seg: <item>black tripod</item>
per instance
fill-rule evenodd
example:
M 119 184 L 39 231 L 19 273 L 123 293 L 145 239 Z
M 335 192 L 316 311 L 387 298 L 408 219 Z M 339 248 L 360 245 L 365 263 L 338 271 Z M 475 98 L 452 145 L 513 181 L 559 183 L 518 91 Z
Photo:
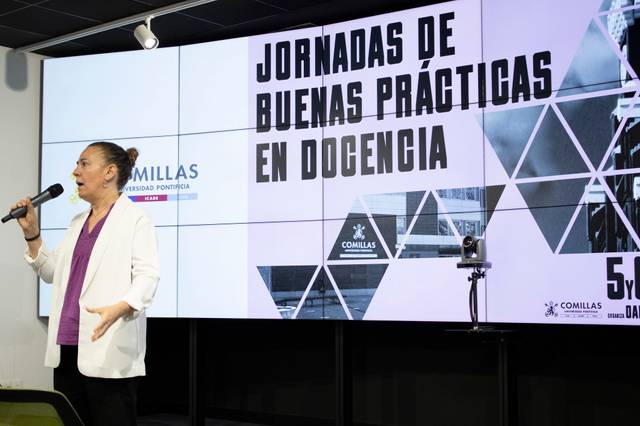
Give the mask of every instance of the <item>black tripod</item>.
M 478 316 L 477 288 L 478 278 L 485 278 L 485 272 L 482 267 L 478 266 L 473 269 L 471 275 L 467 278 L 471 283 L 469 294 L 469 305 L 470 315 L 472 323 L 473 331 L 479 331 Z

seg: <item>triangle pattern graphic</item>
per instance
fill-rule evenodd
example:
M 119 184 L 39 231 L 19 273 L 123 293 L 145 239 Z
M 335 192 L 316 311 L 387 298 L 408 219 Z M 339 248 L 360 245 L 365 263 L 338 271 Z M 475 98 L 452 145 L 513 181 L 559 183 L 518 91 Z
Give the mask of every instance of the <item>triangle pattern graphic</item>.
M 340 302 L 330 281 L 329 280 L 323 267 L 319 272 L 306 297 L 300 303 L 300 307 L 296 319 L 348 319 L 343 307 Z
M 614 195 L 615 197 L 615 201 L 624 207 L 625 203 L 631 203 L 635 200 L 633 198 L 634 182 L 640 178 L 640 174 L 636 173 L 637 174 L 629 174 L 609 176 L 605 177 L 607 185 Z
M 562 254 L 607 252 L 612 253 L 637 251 L 638 248 L 611 203 L 607 200 L 607 203 L 585 205 L 581 210 L 560 252 Z M 628 210 L 623 208 L 624 213 L 628 216 Z M 634 223 L 629 216 L 628 218 L 632 224 Z M 590 223 L 589 228 L 586 223 Z
M 461 188 L 453 188 L 436 190 L 442 204 L 447 213 L 464 213 L 479 212 L 484 210 L 483 202 L 485 187 L 465 187 Z
M 356 213 L 349 213 L 327 260 L 380 259 L 388 259 L 386 253 L 366 214 Z
M 611 4 L 611 0 L 603 0 L 599 10 L 599 12 L 604 12 L 610 9 Z
M 558 103 L 557 105 L 588 157 L 594 167 L 598 167 L 608 148 L 615 132 L 612 114 L 618 103 L 619 95 L 609 95 Z
M 579 203 L 585 190 L 585 187 L 589 180 L 588 178 L 581 178 L 577 179 L 572 179 L 526 183 L 517 184 L 518 189 L 526 202 L 529 209 L 544 207 L 552 207 L 573 205 L 574 206 Z
M 411 235 L 438 235 L 437 221 L 438 211 L 438 205 L 434 196 L 430 191 L 422 208 L 418 214 L 418 217 L 411 231 Z
M 349 211 L 350 214 L 360 214 L 365 215 L 366 213 L 364 207 L 360 201 L 361 200 L 357 197 L 356 197 L 353 202 Z
M 558 96 L 565 96 L 617 88 L 621 86 L 619 72 L 619 59 L 612 49 L 607 40 L 595 21 L 592 21 L 586 32 L 558 91 Z
M 446 213 L 442 212 L 438 218 L 439 226 L 437 235 L 453 235 L 446 219 L 447 216 L 451 217 L 457 225 L 460 233 L 482 236 L 485 226 L 485 187 L 466 187 L 462 188 L 441 189 L 436 191 L 440 199 L 440 204 L 444 206 Z
M 551 181 L 517 184 L 518 189 L 528 205 L 529 209 L 552 251 L 555 250 L 584 192 L 589 178 Z
M 635 183 L 640 181 L 640 174 L 625 174 L 627 175 L 609 176 L 606 179 L 607 185 L 611 190 L 616 198 L 616 201 L 626 217 L 636 234 L 640 231 L 640 212 L 636 206 L 636 202 L 634 198 L 634 191 Z M 629 234 L 629 231 L 623 222 L 617 219 L 616 230 L 616 235 L 620 241 L 619 246 L 617 251 L 632 251 L 635 247 L 635 243 Z
M 483 116 L 484 118 L 484 133 L 505 170 L 508 176 L 512 176 L 513 172 L 528 141 L 543 108 L 543 106 L 532 106 L 534 107 L 521 108 L 482 114 L 476 116 L 481 126 L 483 126 Z
M 487 186 L 486 188 L 485 203 L 486 219 L 485 230 L 488 225 L 500 199 L 504 191 L 506 185 L 497 185 L 493 186 Z
M 397 250 L 398 239 L 397 235 L 397 222 L 398 216 L 394 215 L 372 215 L 372 217 L 393 257 Z
M 636 142 L 635 142 L 638 126 L 633 124 L 628 120 L 625 127 L 616 141 L 613 149 L 608 157 L 606 158 L 604 170 L 618 170 L 633 169 L 637 167 L 633 159 Z
M 566 254 L 591 253 L 591 244 L 589 240 L 589 233 L 587 225 L 587 206 L 582 206 L 570 231 L 560 251 L 561 254 Z
M 638 124 L 636 120 L 633 116 L 635 112 L 631 112 L 629 118 L 623 122 L 625 127 L 617 129 L 620 133 L 611 152 L 605 160 L 604 170 L 614 169 L 619 170 L 629 169 L 637 167 L 636 152 L 638 135 Z M 637 102 L 631 103 L 633 98 L 628 96 L 621 99 L 622 104 L 626 110 L 634 110 L 640 107 L 640 103 Z
M 257 266 L 258 270 L 280 313 L 283 318 L 290 318 L 295 308 L 299 303 L 318 265 L 304 265 L 302 266 Z
M 629 9 L 623 14 L 616 12 L 611 13 L 599 17 L 604 29 L 608 30 L 604 33 L 605 37 L 610 39 L 619 46 L 619 51 L 622 51 L 622 47 L 627 40 L 637 40 L 640 35 L 639 31 L 636 25 L 625 22 L 629 17 L 633 19 L 640 14 L 640 5 L 636 5 L 635 8 Z M 633 81 L 633 74 L 629 71 L 632 69 L 638 77 L 639 68 L 640 64 L 636 55 L 625 55 L 623 52 L 622 56 L 628 59 L 621 61 L 620 66 L 626 70 L 626 76 L 619 76 L 619 78 L 625 82 L 625 85 L 637 83 L 637 81 Z M 610 22 L 617 27 L 626 27 L 624 32 L 619 30 L 620 32 L 614 35 L 609 31 Z M 626 48 L 629 49 L 628 43 Z M 632 48 L 635 49 L 634 45 Z
M 454 233 L 446 220 L 446 216 L 442 213 L 438 211 L 438 204 L 432 192 L 430 192 L 427 197 L 423 206 L 417 217 L 413 227 L 405 245 L 402 249 L 399 258 L 427 258 L 440 257 L 443 251 L 450 251 L 455 247 L 459 251 L 459 247 L 456 241 L 455 245 L 447 242 L 443 244 L 437 241 L 433 241 L 433 236 L 442 236 L 441 241 L 453 240 Z
M 372 218 L 375 223 L 392 255 L 396 255 L 399 235 L 398 232 L 398 219 L 404 219 L 406 224 L 415 215 L 418 206 L 424 195 L 425 191 L 415 191 L 411 192 L 383 194 L 375 194 L 363 196 L 364 201 L 369 209 Z
M 518 174 L 518 178 L 536 177 L 588 172 L 588 169 L 569 136 L 553 109 L 549 108 L 546 113 Z
M 546 240 L 551 250 L 555 251 L 566 228 L 576 208 L 575 206 L 564 206 L 560 207 L 546 207 L 530 209 L 531 212 Z
M 374 295 L 387 269 L 387 264 L 361 264 L 357 265 L 330 265 L 329 269 L 336 283 L 354 320 L 359 320 L 363 318 Z

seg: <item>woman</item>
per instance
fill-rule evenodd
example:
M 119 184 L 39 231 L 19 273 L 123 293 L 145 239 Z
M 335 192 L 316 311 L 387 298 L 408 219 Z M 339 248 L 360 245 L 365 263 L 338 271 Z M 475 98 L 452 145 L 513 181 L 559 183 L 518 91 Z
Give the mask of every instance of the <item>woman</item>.
M 29 198 L 18 201 L 12 208 L 27 206 L 27 215 L 18 221 L 28 245 L 25 258 L 43 280 L 53 284 L 53 288 L 45 366 L 54 367 L 54 388 L 67 396 L 86 424 L 99 425 L 127 425 L 136 423 L 136 407 L 137 377 L 145 375 L 146 320 L 144 311 L 151 303 L 159 278 L 159 266 L 154 226 L 146 215 L 122 191 L 130 176 L 138 154 L 136 148 L 124 149 L 110 142 L 97 142 L 89 145 L 81 154 L 74 172 L 79 196 L 90 204 L 89 210 L 73 218 L 61 244 L 52 252 L 47 251 L 41 239 L 36 213 Z

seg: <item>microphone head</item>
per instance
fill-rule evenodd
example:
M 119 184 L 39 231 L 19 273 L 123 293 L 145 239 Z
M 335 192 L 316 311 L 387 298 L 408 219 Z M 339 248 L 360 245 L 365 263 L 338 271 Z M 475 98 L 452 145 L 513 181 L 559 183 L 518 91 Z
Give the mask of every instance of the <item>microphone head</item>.
M 64 192 L 63 186 L 61 184 L 57 183 L 58 184 L 51 185 L 47 190 L 50 194 L 52 199 L 57 197 L 60 195 Z

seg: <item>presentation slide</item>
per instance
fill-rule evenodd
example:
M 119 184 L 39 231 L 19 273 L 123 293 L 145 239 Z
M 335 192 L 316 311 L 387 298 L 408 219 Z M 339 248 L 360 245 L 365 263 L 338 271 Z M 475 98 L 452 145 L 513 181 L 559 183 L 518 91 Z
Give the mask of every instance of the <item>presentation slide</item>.
M 79 198 L 71 171 L 80 152 L 92 141 L 107 140 L 141 151 L 125 193 L 148 213 L 157 228 L 162 268 L 160 282 L 150 317 L 328 319 L 453 322 L 470 322 L 468 270 L 456 268 L 464 236 L 485 239 L 491 267 L 478 287 L 479 321 L 494 323 L 591 324 L 640 325 L 640 203 L 639 95 L 640 31 L 634 24 L 640 6 L 607 0 L 460 0 L 324 26 L 173 48 L 45 60 L 43 82 L 42 187 L 61 182 L 66 193 L 41 208 L 42 231 L 47 245 L 54 248 L 74 215 L 90 206 Z M 48 288 L 40 284 L 40 315 L 48 315 Z

